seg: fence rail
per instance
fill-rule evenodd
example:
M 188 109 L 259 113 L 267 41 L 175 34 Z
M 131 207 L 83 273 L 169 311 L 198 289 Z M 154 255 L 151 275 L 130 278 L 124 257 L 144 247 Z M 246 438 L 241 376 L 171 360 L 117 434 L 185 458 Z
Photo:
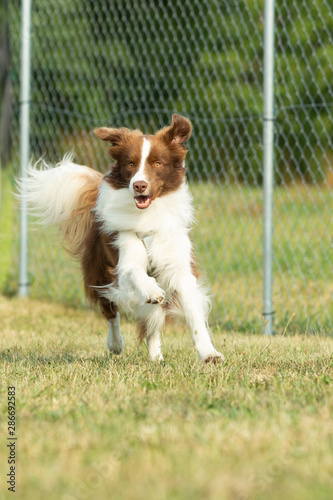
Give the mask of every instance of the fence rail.
M 58 161 L 65 152 L 74 147 L 77 161 L 104 170 L 108 167 L 105 152 L 90 132 L 94 127 L 105 125 L 139 128 L 149 133 L 169 123 L 172 112 L 182 113 L 193 121 L 194 130 L 188 162 L 189 178 L 197 209 L 198 221 L 193 233 L 200 264 L 209 281 L 214 297 L 213 318 L 228 328 L 262 329 L 263 235 L 263 130 L 265 119 L 263 103 L 264 1 L 228 0 L 221 2 L 214 0 L 154 0 L 138 2 L 89 0 L 83 3 L 76 0 L 37 0 L 31 5 L 31 42 L 30 152 L 36 157 L 43 155 L 48 159 Z M 330 2 L 321 0 L 288 2 L 284 0 L 275 4 L 274 210 L 273 261 L 273 306 L 276 313 L 276 330 L 283 330 L 291 317 L 301 329 L 330 329 L 332 325 L 332 255 L 333 117 L 333 16 Z M 30 269 L 31 293 L 79 303 L 83 301 L 80 278 L 61 249 L 54 232 L 30 232 Z M 19 144 L 20 40 L 20 1 L 13 0 L 9 6 L 14 114 L 13 127 L 14 152 Z

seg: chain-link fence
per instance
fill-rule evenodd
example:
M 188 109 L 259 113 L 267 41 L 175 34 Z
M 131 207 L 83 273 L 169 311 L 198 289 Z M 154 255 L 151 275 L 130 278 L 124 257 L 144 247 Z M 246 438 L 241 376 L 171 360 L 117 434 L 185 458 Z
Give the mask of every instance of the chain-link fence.
M 194 132 L 189 144 L 188 174 L 197 209 L 198 222 L 193 232 L 199 261 L 213 291 L 213 316 L 226 327 L 256 329 L 262 327 L 262 235 L 263 29 L 264 1 L 234 0 L 152 0 L 139 2 L 95 0 L 80 2 L 76 0 L 37 0 L 33 2 L 32 19 L 31 153 L 57 162 L 65 152 L 74 148 L 77 161 L 105 171 L 108 163 L 105 149 L 91 133 L 93 127 L 113 125 L 140 128 L 148 134 L 169 123 L 173 112 L 184 114 L 193 121 Z M 333 14 L 329 0 L 285 1 L 276 4 L 275 105 L 276 109 L 275 138 L 274 239 L 274 305 L 277 328 L 284 329 L 291 318 L 300 328 L 329 329 L 332 312 L 332 253 L 333 121 Z M 74 302 L 83 301 L 80 277 L 61 249 L 54 232 L 32 230 L 30 240 L 30 267 L 31 293 L 36 296 L 45 295 Z M 20 2 L 12 0 L 10 7 L 10 29 L 14 115 L 13 129 L 15 149 L 18 143 L 20 31 Z

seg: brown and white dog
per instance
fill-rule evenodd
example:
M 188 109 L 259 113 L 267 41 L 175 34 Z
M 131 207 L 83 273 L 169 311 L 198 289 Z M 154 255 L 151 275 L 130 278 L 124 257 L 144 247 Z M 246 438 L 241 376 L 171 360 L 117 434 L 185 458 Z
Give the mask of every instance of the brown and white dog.
M 189 120 L 174 113 L 171 124 L 153 135 L 145 135 L 138 130 L 130 130 L 126 128 L 97 128 L 94 133 L 101 139 L 110 143 L 109 155 L 115 160 L 109 173 L 105 176 L 90 168 L 74 164 L 70 156 L 65 157 L 57 167 L 52 167 L 43 162 L 29 169 L 28 178 L 20 181 L 22 196 L 26 197 L 34 213 L 45 223 L 59 224 L 62 232 L 66 249 L 81 262 L 86 295 L 93 302 L 99 302 L 108 324 L 107 348 L 118 355 L 123 351 L 124 343 L 120 330 L 119 308 L 131 313 L 137 318 L 140 339 L 146 338 L 151 360 L 162 360 L 160 333 L 167 315 L 182 312 L 190 328 L 200 359 L 205 362 L 220 362 L 224 357 L 213 347 L 207 325 L 208 300 L 198 282 L 192 255 L 192 248 L 189 232 L 193 218 L 192 201 L 185 178 L 185 158 L 187 151 L 184 145 L 191 135 L 192 127 Z

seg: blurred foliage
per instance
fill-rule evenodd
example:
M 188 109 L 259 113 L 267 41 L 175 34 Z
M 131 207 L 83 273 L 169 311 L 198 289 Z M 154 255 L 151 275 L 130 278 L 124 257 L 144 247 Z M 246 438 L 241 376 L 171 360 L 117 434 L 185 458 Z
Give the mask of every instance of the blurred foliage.
M 262 181 L 262 164 L 263 0 L 188 1 L 180 0 L 147 0 L 139 2 L 94 0 L 79 3 L 75 0 L 62 0 L 55 3 L 48 0 L 38 0 L 33 4 L 32 25 L 32 150 L 36 155 L 57 156 L 73 145 L 78 149 L 78 160 L 89 162 L 96 161 L 97 139 L 82 137 L 82 133 L 100 125 L 138 127 L 150 132 L 168 123 L 172 112 L 182 113 L 193 120 L 194 136 L 190 143 L 190 174 L 194 178 L 258 184 Z M 333 15 L 328 1 L 310 1 L 279 2 L 276 6 L 276 113 L 277 119 L 276 180 L 283 183 L 297 178 L 307 182 L 324 180 L 326 167 L 325 160 L 331 147 L 333 124 L 331 115 L 333 70 Z M 19 0 L 13 0 L 10 7 L 13 66 L 14 100 L 18 103 L 19 31 Z M 93 142 L 93 152 L 87 152 L 82 144 L 88 140 Z

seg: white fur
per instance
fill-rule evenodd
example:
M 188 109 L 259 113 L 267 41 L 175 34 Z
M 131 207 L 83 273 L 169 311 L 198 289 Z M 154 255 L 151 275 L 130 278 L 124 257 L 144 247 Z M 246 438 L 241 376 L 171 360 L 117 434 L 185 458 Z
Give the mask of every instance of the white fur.
M 193 215 L 191 199 L 186 182 L 178 190 L 155 200 L 149 208 L 143 211 L 137 211 L 131 194 L 128 189 L 116 190 L 103 181 L 95 211 L 107 232 L 112 233 L 119 230 L 119 236 L 114 244 L 119 250 L 119 262 L 117 267 L 118 279 L 118 287 L 111 285 L 100 293 L 124 309 L 132 312 L 137 318 L 144 318 L 148 321 L 147 342 L 151 359 L 162 359 L 160 339 L 160 333 L 164 320 L 164 309 L 158 304 L 170 299 L 175 292 L 192 333 L 193 340 L 202 361 L 223 359 L 223 357 L 212 345 L 207 324 L 208 300 L 191 271 L 191 258 L 192 245 L 188 234 Z M 155 278 L 148 276 L 152 271 Z
M 160 230 L 161 222 L 163 219 L 163 224 L 164 232 L 172 231 L 175 226 L 189 229 L 193 221 L 193 217 L 192 198 L 189 192 L 187 184 L 184 182 L 178 190 L 165 196 L 156 198 L 149 208 L 142 210 L 137 209 L 134 198 L 128 188 L 118 189 L 114 189 L 104 180 L 101 185 L 95 211 L 98 218 L 103 225 L 106 232 L 111 233 L 117 231 L 131 231 L 139 234 L 143 236 Z
M 164 299 L 164 292 L 157 284 L 154 278 L 148 276 L 148 256 L 144 244 L 134 232 L 124 231 L 119 234 L 115 244 L 119 250 L 119 259 L 117 267 L 118 281 L 118 287 L 111 285 L 101 292 L 103 296 L 114 302 L 123 309 L 133 313 L 135 307 L 149 303 L 161 303 Z
M 165 319 L 165 312 L 163 308 L 159 305 L 153 306 L 146 305 L 138 309 L 137 313 L 139 317 L 143 317 L 147 320 L 148 318 L 147 327 L 147 341 L 148 349 L 150 357 L 153 361 L 162 361 L 163 359 L 161 348 L 160 331 L 163 327 Z
M 129 187 L 129 189 L 134 196 L 136 194 L 133 187 L 133 184 L 138 181 L 144 181 L 148 182 L 148 180 L 145 174 L 145 164 L 151 148 L 151 144 L 150 141 L 144 138 L 143 141 L 143 145 L 141 153 L 141 159 L 138 171 L 137 172 L 133 177 L 130 182 Z
M 124 341 L 120 329 L 120 316 L 118 311 L 115 318 L 108 320 L 108 324 L 107 347 L 108 349 L 115 354 L 119 354 L 123 351 L 124 345 Z
M 85 182 L 83 175 L 92 177 L 96 176 L 96 172 L 85 166 L 78 165 L 72 162 L 72 155 L 68 154 L 56 167 L 54 167 L 41 160 L 34 165 L 29 165 L 26 178 L 17 181 L 20 195 L 25 197 L 30 207 L 30 213 L 39 217 L 41 223 L 50 224 L 58 223 L 68 218 L 74 208 L 79 195 Z

